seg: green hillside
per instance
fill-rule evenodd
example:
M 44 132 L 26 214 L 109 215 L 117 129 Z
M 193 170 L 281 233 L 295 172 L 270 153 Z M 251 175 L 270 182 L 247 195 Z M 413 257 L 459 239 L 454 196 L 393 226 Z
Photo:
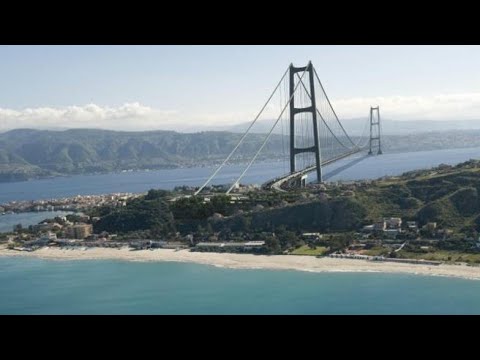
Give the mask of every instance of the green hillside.
M 55 131 L 24 129 L 17 129 L 0 134 L 0 181 L 15 181 L 50 176 L 66 175 L 127 170 L 158 169 L 218 164 L 235 146 L 243 134 L 223 131 L 211 131 L 195 133 L 179 133 L 172 131 L 156 131 L 132 132 L 88 129 L 74 129 L 62 131 Z M 385 136 L 382 141 L 385 153 L 404 152 L 480 146 L 480 132 L 471 130 L 443 133 L 434 132 L 409 135 Z M 258 160 L 283 158 L 288 149 L 288 138 L 274 132 L 259 156 Z M 265 138 L 265 134 L 252 134 L 248 136 L 232 158 L 231 162 L 243 162 L 250 160 Z M 355 143 L 360 139 L 353 137 Z
M 78 129 L 62 131 L 45 131 L 22 129 L 0 134 L 0 181 L 21 180 L 50 175 L 91 173 L 138 169 L 158 169 L 209 164 L 223 160 L 226 154 L 233 149 L 242 134 L 219 132 L 207 132 L 184 134 L 169 131 L 123 132 L 100 130 Z M 251 134 L 240 147 L 232 161 L 242 161 L 252 156 L 264 138 L 265 134 Z M 269 159 L 282 156 L 282 139 L 280 135 L 273 135 L 261 155 Z

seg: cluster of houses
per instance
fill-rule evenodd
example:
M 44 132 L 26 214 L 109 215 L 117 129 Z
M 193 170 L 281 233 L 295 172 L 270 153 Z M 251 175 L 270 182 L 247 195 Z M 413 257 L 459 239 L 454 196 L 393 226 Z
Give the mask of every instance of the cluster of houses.
M 79 195 L 72 197 L 55 199 L 43 200 L 13 201 L 0 205 L 0 214 L 13 212 L 44 211 L 81 211 L 93 207 L 108 205 L 109 206 L 125 206 L 128 199 L 134 198 L 142 195 L 143 194 L 121 193 L 113 193 L 115 194 L 95 195 Z
M 374 233 L 374 232 L 383 234 L 386 238 L 396 238 L 396 236 L 402 232 L 402 219 L 398 217 L 391 217 L 389 218 L 385 218 L 373 224 L 365 225 L 362 229 L 364 233 Z M 417 232 L 418 228 L 416 222 L 412 221 L 407 221 L 404 229 L 413 232 Z
M 31 233 L 19 232 L 15 235 L 9 236 L 9 244 L 23 244 L 25 248 L 35 248 L 55 243 L 56 244 L 63 242 L 83 240 L 87 239 L 92 240 L 96 240 L 103 236 L 102 238 L 113 237 L 107 234 L 103 234 L 99 235 L 93 234 L 93 225 L 85 222 L 92 220 L 88 216 L 82 215 L 77 217 L 77 222 L 68 221 L 66 217 L 61 217 L 57 218 L 57 221 L 44 221 L 36 225 L 31 226 Z M 17 230 L 15 226 L 13 231 Z
M 32 232 L 37 234 L 40 233 L 53 233 L 54 235 L 57 233 L 61 234 L 64 238 L 77 239 L 84 239 L 90 236 L 93 232 L 93 228 L 92 224 L 85 223 L 91 219 L 87 216 L 79 216 L 79 222 L 73 223 L 67 220 L 66 217 L 60 217 L 62 223 L 54 222 L 49 222 L 45 221 L 38 224 L 32 226 Z
M 369 239 L 373 233 L 374 234 L 385 239 L 397 239 L 400 234 L 404 235 L 403 239 L 409 239 L 417 238 L 420 231 L 421 230 L 433 239 L 446 239 L 454 233 L 452 229 L 439 228 L 436 222 L 428 222 L 420 228 L 416 221 L 407 221 L 403 223 L 401 218 L 397 217 L 391 217 L 389 218 L 384 218 L 372 224 L 366 225 L 362 227 L 363 239 Z

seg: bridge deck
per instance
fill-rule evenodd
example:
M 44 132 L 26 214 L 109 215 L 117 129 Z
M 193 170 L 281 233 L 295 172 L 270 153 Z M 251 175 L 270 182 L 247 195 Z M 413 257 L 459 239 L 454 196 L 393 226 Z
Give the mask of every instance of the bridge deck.
M 282 185 L 294 179 L 302 176 L 315 170 L 317 165 L 313 165 L 302 170 L 293 173 L 284 175 L 280 178 L 276 178 L 264 184 L 262 187 L 266 189 L 272 189 L 283 192 L 286 190 L 282 189 Z M 363 148 L 357 148 L 353 150 L 331 159 L 321 162 L 321 166 L 325 166 L 332 163 L 350 156 L 359 152 L 363 150 Z

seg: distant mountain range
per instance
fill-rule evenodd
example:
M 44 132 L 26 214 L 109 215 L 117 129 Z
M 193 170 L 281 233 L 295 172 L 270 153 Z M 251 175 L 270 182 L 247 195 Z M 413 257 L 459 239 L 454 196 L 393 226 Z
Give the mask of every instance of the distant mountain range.
M 187 134 L 170 131 L 126 132 L 91 129 L 74 129 L 63 131 L 17 129 L 0 134 L 0 181 L 13 181 L 48 176 L 116 171 L 135 169 L 156 169 L 193 166 L 210 165 L 223 159 L 239 140 L 242 134 L 237 133 L 215 132 L 204 132 Z M 244 161 L 252 157 L 264 138 L 263 134 L 252 134 L 245 141 L 231 160 L 236 161 Z M 272 136 L 260 157 L 277 157 L 282 148 L 282 136 Z
M 143 169 L 155 169 L 212 165 L 221 162 L 234 147 L 242 136 L 241 132 L 211 131 L 192 133 L 182 133 L 171 131 L 128 132 L 90 129 L 74 129 L 61 131 L 21 129 L 0 133 L 0 181 L 15 181 L 43 177 L 63 175 Z M 402 152 L 480 146 L 480 130 L 458 130 L 461 126 L 457 124 L 455 130 L 439 131 L 429 126 L 429 132 L 412 131 L 407 129 L 402 133 L 399 129 L 396 135 L 383 135 L 383 152 Z M 273 134 L 260 155 L 258 161 L 266 159 L 281 159 L 288 155 L 288 137 L 277 134 Z M 258 130 L 254 133 L 250 134 L 232 158 L 231 162 L 246 162 L 251 158 L 266 137 Z M 357 134 L 362 130 L 356 132 L 350 129 L 354 143 L 359 140 Z
M 446 131 L 453 130 L 459 130 L 480 129 L 480 120 L 448 120 L 444 121 L 428 120 L 413 120 L 403 121 L 386 119 L 382 119 L 381 122 L 383 135 L 400 135 L 424 132 Z M 353 119 L 342 119 L 341 121 L 348 134 L 354 136 L 360 136 L 364 133 L 365 129 L 368 130 L 368 123 L 367 118 L 355 118 Z M 216 126 L 208 127 L 209 130 L 218 131 L 245 132 L 251 122 L 246 122 L 229 126 Z M 275 121 L 273 120 L 263 120 L 254 125 L 252 131 L 258 133 L 268 133 Z M 282 132 L 281 127 L 279 125 L 273 132 L 279 134 Z
M 475 130 L 480 129 L 480 119 L 464 120 L 447 120 L 443 121 L 435 120 L 394 120 L 382 118 L 381 122 L 383 135 L 403 135 L 417 133 L 458 130 Z M 220 131 L 238 133 L 244 133 L 252 122 L 243 122 L 231 125 L 206 125 L 196 124 L 192 125 L 186 124 L 178 124 L 174 130 L 152 130 L 155 131 L 175 131 L 183 134 L 190 133 Z M 368 131 L 368 117 L 360 118 L 342 119 L 341 121 L 348 134 L 352 136 L 360 136 Z M 256 123 L 251 130 L 252 133 L 268 133 L 274 123 L 275 119 L 261 120 Z M 63 131 L 70 129 L 62 127 L 51 127 L 40 127 L 38 130 Z M 281 123 L 278 123 L 273 132 L 275 134 L 282 134 Z M 284 129 L 288 128 L 287 124 L 283 123 Z M 0 134 L 8 132 L 0 130 Z M 282 132 L 286 135 L 286 129 Z

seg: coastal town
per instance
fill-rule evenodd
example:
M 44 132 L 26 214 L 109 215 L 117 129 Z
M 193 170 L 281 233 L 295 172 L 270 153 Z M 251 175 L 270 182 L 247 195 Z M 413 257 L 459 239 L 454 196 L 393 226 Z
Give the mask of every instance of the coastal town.
M 159 249 L 184 250 L 194 253 L 236 253 L 240 254 L 309 256 L 315 258 L 349 259 L 382 262 L 434 265 L 445 263 L 478 266 L 480 262 L 480 240 L 476 232 L 460 232 L 458 228 L 446 226 L 445 221 L 428 221 L 427 217 L 407 215 L 414 213 L 407 208 L 406 218 L 398 215 L 402 211 L 371 212 L 380 216 L 365 217 L 365 211 L 356 207 L 363 194 L 388 189 L 385 185 L 405 181 L 398 177 L 386 177 L 376 181 L 336 182 L 321 184 L 308 184 L 298 191 L 282 193 L 266 190 L 256 185 L 240 186 L 229 197 L 221 194 L 225 186 L 210 186 L 202 196 L 191 196 L 197 188 L 184 186 L 178 187 L 173 191 L 154 190 L 141 194 L 124 193 L 120 194 L 75 196 L 70 198 L 35 201 L 13 202 L 2 205 L 3 211 L 45 211 L 45 221 L 26 227 L 15 225 L 11 231 L 1 235 L 0 240 L 8 250 L 18 252 L 33 252 L 44 248 L 77 249 L 109 248 L 135 251 Z M 451 173 L 455 169 L 442 167 L 434 170 L 406 174 L 404 178 L 432 176 Z M 70 210 L 71 214 L 48 218 L 48 210 Z M 278 225 L 270 223 L 273 213 L 278 220 Z M 343 214 L 339 217 L 334 212 L 340 207 Z
M 223 242 L 218 240 L 219 233 L 199 238 L 195 233 L 182 236 L 178 232 L 173 239 L 138 239 L 118 240 L 118 235 L 105 232 L 97 234 L 93 233 L 93 225 L 99 218 L 81 214 L 64 216 L 48 219 L 30 227 L 26 232 L 16 227 L 12 234 L 6 236 L 7 248 L 16 251 L 34 251 L 44 247 L 75 248 L 92 248 L 96 247 L 113 248 L 122 248 L 126 246 L 133 250 L 162 248 L 167 249 L 188 249 L 199 252 L 236 253 L 266 254 L 266 242 L 261 240 L 250 240 L 239 242 Z M 356 259 L 372 261 L 387 261 L 401 263 L 438 265 L 443 262 L 421 259 L 405 259 L 397 258 L 393 255 L 404 248 L 408 244 L 412 246 L 418 245 L 421 250 L 426 251 L 431 247 L 423 244 L 431 244 L 445 238 L 448 233 L 443 230 L 435 231 L 436 223 L 429 223 L 421 228 L 434 236 L 429 240 L 418 237 L 419 231 L 416 222 L 409 221 L 402 225 L 402 218 L 385 218 L 372 225 L 365 225 L 360 232 L 354 233 L 349 245 L 342 249 L 329 253 L 327 234 L 315 233 L 303 233 L 299 234 L 301 245 L 295 249 L 284 252 L 284 255 L 302 255 L 300 249 L 312 249 L 311 254 L 307 251 L 304 255 L 327 256 L 339 259 Z M 480 241 L 474 245 L 480 249 Z M 275 232 L 267 235 L 275 237 Z
M 79 195 L 72 197 L 59 198 L 55 199 L 37 200 L 11 201 L 0 205 L 0 216 L 7 214 L 27 212 L 56 211 L 65 211 L 80 212 L 93 207 L 100 206 L 125 206 L 127 200 L 143 195 L 142 194 L 124 193 L 112 193 L 114 194 L 90 195 Z

